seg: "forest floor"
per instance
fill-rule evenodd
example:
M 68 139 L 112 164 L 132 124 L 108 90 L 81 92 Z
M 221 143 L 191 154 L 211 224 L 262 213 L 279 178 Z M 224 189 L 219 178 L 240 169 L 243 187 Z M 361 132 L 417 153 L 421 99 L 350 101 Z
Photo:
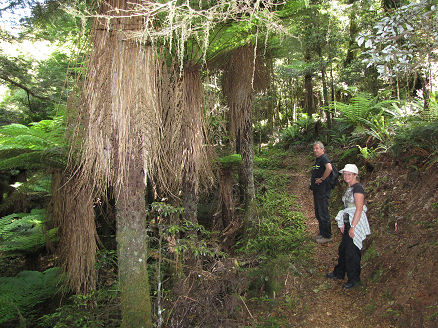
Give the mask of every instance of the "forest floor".
M 359 286 L 349 290 L 345 290 L 341 287 L 346 281 L 331 280 L 325 278 L 325 274 L 331 271 L 337 262 L 337 253 L 341 235 L 338 229 L 332 224 L 333 241 L 323 245 L 315 244 L 310 263 L 298 279 L 292 280 L 287 288 L 297 292 L 300 301 L 289 315 L 291 327 L 391 327 L 389 323 L 373 320 L 373 318 L 366 314 L 365 307 L 370 303 L 364 286 Z M 314 159 L 308 155 L 298 152 L 293 159 L 292 167 L 297 169 L 291 173 L 291 182 L 288 188 L 288 192 L 295 195 L 303 213 L 306 218 L 306 229 L 312 238 L 319 233 L 317 220 L 315 219 L 312 193 L 309 187 L 309 169 L 313 164 Z

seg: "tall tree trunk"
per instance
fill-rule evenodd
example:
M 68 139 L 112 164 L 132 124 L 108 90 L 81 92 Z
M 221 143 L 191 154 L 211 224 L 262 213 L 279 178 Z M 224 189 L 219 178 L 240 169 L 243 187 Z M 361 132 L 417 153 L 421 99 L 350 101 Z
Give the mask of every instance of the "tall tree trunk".
M 122 326 L 127 328 L 142 327 L 152 327 L 151 312 L 150 290 L 148 280 L 148 274 L 146 265 L 147 257 L 146 211 L 145 204 L 145 176 L 137 156 L 135 156 L 129 161 L 129 165 L 126 169 L 125 183 L 121 186 L 119 195 L 116 202 L 117 233 L 118 253 L 119 286 L 121 294 Z
M 293 78 L 289 78 L 291 79 L 288 79 L 288 87 L 290 100 L 290 115 L 289 119 L 287 123 L 287 126 L 289 126 L 289 123 L 294 124 L 294 121 L 295 123 L 297 119 L 296 110 L 296 103 L 294 97 L 295 96 L 294 93 L 293 82 L 294 84 Z M 289 106 L 287 106 L 287 101 L 286 104 L 286 113 L 288 112 L 287 109 Z
M 252 106 L 246 109 L 250 111 L 250 114 L 244 122 L 240 132 L 239 144 L 239 148 L 238 153 L 242 154 L 242 164 L 239 171 L 239 184 L 242 188 L 242 191 L 245 207 L 248 210 L 255 196 L 255 191 L 253 169 L 253 137 L 252 114 Z
M 333 72 L 333 63 L 332 58 L 330 53 L 330 60 L 329 58 L 330 64 L 330 96 L 331 106 L 331 110 L 329 113 L 329 118 L 330 128 L 332 125 L 333 121 L 334 113 L 336 109 L 335 86 Z
M 116 43 L 113 48 L 114 54 L 111 77 L 112 112 L 125 121 L 114 127 L 111 143 L 116 152 L 114 156 L 114 165 L 119 175 L 115 177 L 115 188 L 118 253 L 119 287 L 121 294 L 122 328 L 145 327 L 152 327 L 150 289 L 146 267 L 147 252 L 146 211 L 145 203 L 146 195 L 146 168 L 144 158 L 139 150 L 147 141 L 150 135 L 145 136 L 141 135 L 142 130 L 139 121 L 144 105 L 148 101 L 143 93 L 145 88 L 153 88 L 144 74 L 153 73 L 149 71 L 153 64 L 153 57 L 151 48 L 142 49 L 136 43 L 124 40 L 123 35 L 117 35 Z M 131 145 L 132 149 L 128 149 L 126 145 Z
M 344 63 L 344 67 L 348 67 L 352 62 L 355 58 L 358 47 L 356 40 L 359 30 L 357 24 L 357 19 L 356 4 L 357 0 L 350 0 L 351 5 L 352 3 L 351 12 L 349 16 L 350 23 L 349 32 L 349 41 L 348 48 L 346 56 Z
M 237 153 L 241 154 L 242 158 L 242 164 L 239 173 L 239 185 L 241 193 L 241 201 L 244 203 L 245 209 L 249 209 L 255 196 L 255 192 L 253 172 L 253 129 L 252 125 L 253 105 L 253 99 L 252 80 L 254 69 L 254 49 L 250 44 L 233 51 L 230 55 L 229 62 L 224 73 L 224 78 L 223 89 L 230 111 L 230 132 L 235 141 L 235 148 Z
M 327 107 L 329 103 L 328 96 L 327 84 L 326 75 L 326 68 L 324 63 L 321 68 L 322 83 L 323 93 L 323 106 Z
M 426 116 L 427 119 L 431 121 L 432 117 L 430 110 L 430 90 L 429 86 L 430 80 L 429 70 L 426 69 L 424 74 L 424 78 L 422 80 L 423 100 L 423 112 Z
M 152 327 L 151 301 L 149 294 L 149 282 L 146 268 L 147 252 L 146 215 L 145 210 L 146 178 L 154 151 L 153 144 L 156 138 L 158 125 L 156 111 L 157 85 L 155 79 L 158 70 L 152 48 L 130 38 L 129 33 L 142 29 L 143 19 L 139 17 L 127 17 L 125 11 L 133 8 L 141 0 L 111 0 L 107 2 L 100 2 L 99 12 L 103 15 L 110 15 L 112 19 L 96 18 L 93 27 L 93 50 L 90 55 L 86 79 L 84 79 L 82 101 L 78 118 L 80 123 L 73 134 L 75 141 L 73 145 L 80 143 L 80 151 L 83 179 L 90 182 L 90 186 L 99 194 L 104 194 L 110 185 L 115 194 L 117 229 L 119 285 L 121 295 L 122 328 Z
M 306 112 L 310 117 L 314 112 L 313 93 L 313 79 L 312 74 L 308 73 L 305 76 L 305 81 L 306 100 L 305 102 Z
M 315 112 L 313 97 L 313 72 L 311 68 L 309 67 L 306 71 L 304 78 L 305 96 L 305 109 L 306 113 L 310 116 Z M 306 49 L 305 52 L 304 59 L 306 63 L 310 66 L 312 61 L 311 54 L 309 49 Z

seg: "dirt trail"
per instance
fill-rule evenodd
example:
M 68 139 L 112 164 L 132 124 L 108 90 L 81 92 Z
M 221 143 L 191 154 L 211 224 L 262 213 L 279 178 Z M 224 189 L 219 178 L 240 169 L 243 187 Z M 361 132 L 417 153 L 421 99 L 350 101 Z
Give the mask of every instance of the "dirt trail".
M 300 301 L 290 320 L 290 327 L 316 327 L 320 328 L 329 327 L 380 327 L 384 328 L 392 326 L 383 322 L 377 322 L 367 315 L 374 303 L 373 300 L 368 299 L 366 291 L 366 282 L 361 286 L 348 290 L 343 290 L 342 286 L 345 281 L 335 281 L 325 278 L 325 274 L 332 270 L 337 261 L 337 252 L 341 237 L 340 233 L 335 224 L 332 224 L 333 242 L 323 245 L 315 244 L 313 255 L 313 263 L 304 269 L 301 276 L 292 288 L 298 291 Z M 313 165 L 313 160 L 310 156 L 297 153 L 292 165 L 295 169 L 291 176 L 291 183 L 288 191 L 297 196 L 302 211 L 307 218 L 306 226 L 309 234 L 312 238 L 318 234 L 318 225 L 314 215 L 313 200 L 312 193 L 309 189 L 309 168 Z M 332 218 L 337 214 L 331 211 Z

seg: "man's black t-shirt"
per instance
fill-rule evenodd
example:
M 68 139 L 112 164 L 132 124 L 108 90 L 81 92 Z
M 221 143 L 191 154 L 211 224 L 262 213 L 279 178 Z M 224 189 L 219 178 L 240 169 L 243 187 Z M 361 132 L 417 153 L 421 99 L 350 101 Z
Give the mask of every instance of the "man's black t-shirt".
M 311 185 L 311 189 L 314 191 L 321 189 L 322 185 L 328 184 L 326 180 L 318 186 L 315 182 L 316 178 L 320 178 L 323 176 L 325 169 L 325 165 L 330 162 L 329 156 L 327 154 L 323 154 L 323 155 L 315 159 L 315 163 L 313 167 L 312 166 Z

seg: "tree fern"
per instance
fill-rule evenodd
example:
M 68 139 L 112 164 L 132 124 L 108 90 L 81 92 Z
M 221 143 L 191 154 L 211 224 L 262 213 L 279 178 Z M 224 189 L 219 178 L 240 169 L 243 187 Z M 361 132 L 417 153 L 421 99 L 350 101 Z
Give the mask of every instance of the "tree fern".
M 40 122 L 34 123 L 30 127 L 19 124 L 12 124 L 0 127 L 0 169 L 4 170 L 11 169 L 34 169 L 52 167 L 64 167 L 66 162 L 66 149 L 64 140 L 62 122 L 60 118 L 53 120 L 45 120 Z
M 53 242 L 56 238 L 56 233 L 57 229 L 52 229 L 47 232 L 45 232 L 43 225 L 45 218 L 45 209 L 34 209 L 29 213 L 16 213 L 0 218 L 0 253 L 4 256 L 8 256 L 28 254 L 37 252 L 44 248 L 46 244 L 47 238 L 50 238 Z
M 336 103 L 336 112 L 332 106 L 331 110 L 334 111 L 338 115 L 337 119 L 348 123 L 354 127 L 358 125 L 363 125 L 370 121 L 372 122 L 375 117 L 379 117 L 381 116 L 386 105 L 394 102 L 392 101 L 377 101 L 377 99 L 366 94 L 361 94 L 352 98 L 348 104 L 340 102 Z

